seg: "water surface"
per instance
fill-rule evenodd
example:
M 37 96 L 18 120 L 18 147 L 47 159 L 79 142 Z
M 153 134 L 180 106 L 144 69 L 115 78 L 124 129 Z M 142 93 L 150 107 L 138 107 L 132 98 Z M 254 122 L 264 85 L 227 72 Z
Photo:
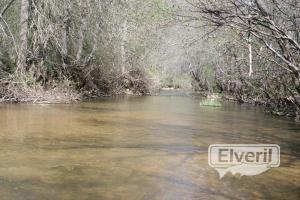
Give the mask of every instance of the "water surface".
M 153 97 L 137 97 L 117 99 L 111 99 L 72 105 L 0 105 L 0 195 L 2 200 L 61 199 L 131 199 L 165 199 L 170 200 L 183 199 L 300 199 L 300 125 L 290 120 L 275 117 L 264 114 L 260 108 L 230 103 L 224 103 L 221 108 L 207 108 L 199 106 L 199 99 L 181 96 L 166 95 Z M 234 143 L 241 144 L 274 143 L 281 146 L 281 167 L 270 170 L 263 174 L 252 177 L 226 175 L 221 181 L 216 171 L 207 165 L 207 150 L 209 145 L 216 143 Z

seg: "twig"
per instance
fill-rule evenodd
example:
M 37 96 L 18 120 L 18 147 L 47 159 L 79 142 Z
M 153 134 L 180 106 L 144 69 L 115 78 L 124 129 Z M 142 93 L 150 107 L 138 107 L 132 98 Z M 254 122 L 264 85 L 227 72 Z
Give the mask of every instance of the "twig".
M 15 0 L 11 0 L 2 10 L 0 14 L 0 17 L 2 17 L 6 12 Z

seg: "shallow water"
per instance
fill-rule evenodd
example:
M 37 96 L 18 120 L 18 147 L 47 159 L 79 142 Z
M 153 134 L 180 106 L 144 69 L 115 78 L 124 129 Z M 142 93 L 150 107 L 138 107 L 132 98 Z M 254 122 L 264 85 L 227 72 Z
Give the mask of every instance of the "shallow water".
M 199 99 L 182 96 L 167 95 L 152 97 L 137 97 L 118 99 L 111 99 L 73 105 L 0 105 L 0 200 L 53 199 L 162 199 L 282 199 L 300 199 L 300 125 L 290 120 L 274 117 L 264 114 L 260 108 L 230 103 L 225 103 L 219 108 L 207 108 L 199 106 Z M 216 171 L 207 165 L 207 150 L 209 145 L 216 143 L 237 143 L 241 144 L 274 143 L 281 146 L 281 166 L 270 170 L 263 174 L 251 177 L 227 175 L 220 181 Z

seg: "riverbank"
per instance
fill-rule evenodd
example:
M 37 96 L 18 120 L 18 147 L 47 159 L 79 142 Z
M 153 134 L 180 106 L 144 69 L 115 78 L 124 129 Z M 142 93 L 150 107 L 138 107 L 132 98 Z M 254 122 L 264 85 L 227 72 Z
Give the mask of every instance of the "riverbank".
M 122 96 L 144 96 L 145 94 L 138 93 L 130 89 L 126 89 L 120 90 L 116 93 L 97 95 L 84 91 L 80 91 L 75 89 L 69 85 L 65 83 L 61 84 L 52 85 L 52 87 L 47 88 L 37 85 L 29 87 L 15 83 L 6 84 L 2 82 L 2 86 L 0 90 L 0 103 L 18 103 L 41 104 L 64 104 L 77 103 L 81 102 L 85 100 L 91 100 L 105 97 Z M 147 95 L 153 96 L 162 95 L 173 96 L 171 95 L 180 96 L 193 96 L 195 95 L 204 97 L 208 99 L 215 99 L 219 101 L 229 101 L 236 102 L 242 104 L 260 105 L 264 107 L 265 112 L 276 116 L 287 117 L 297 119 L 299 119 L 299 111 L 297 107 L 293 104 L 280 104 L 270 100 L 268 101 L 250 99 L 246 101 L 240 101 L 240 99 L 236 98 L 232 95 L 228 95 L 216 93 L 195 93 L 190 91 L 186 91 L 170 88 L 156 88 L 156 90 L 150 91 Z
M 269 114 L 282 117 L 287 117 L 297 119 L 298 122 L 300 118 L 300 110 L 298 106 L 297 107 L 297 102 L 293 102 L 293 98 L 285 98 L 276 100 L 274 99 L 266 99 L 268 100 L 260 99 L 252 99 L 242 100 L 232 95 L 228 95 L 220 94 L 221 98 L 224 100 L 229 101 L 233 101 L 237 102 L 241 104 L 248 104 L 255 105 L 253 106 L 259 105 L 264 107 L 264 111 Z
M 132 89 L 119 89 L 118 92 L 104 93 L 95 93 L 88 91 L 77 90 L 72 87 L 60 84 L 51 86 L 50 88 L 46 88 L 42 86 L 38 85 L 33 86 L 29 87 L 15 84 L 16 85 L 8 85 L 0 87 L 0 103 L 15 103 L 44 104 L 64 104 L 77 103 L 81 102 L 85 100 L 90 100 L 107 97 L 122 96 L 135 96 L 154 95 L 154 92 L 152 93 L 143 94 L 139 92 Z
M 14 85 L 10 85 L 1 88 L 0 93 L 1 94 L 0 103 L 27 103 L 38 104 L 42 103 L 44 104 L 67 103 L 72 103 L 81 101 L 82 97 L 80 93 L 75 90 L 65 86 L 60 85 L 56 86 L 51 87 L 53 88 L 46 89 L 41 86 L 23 87 L 24 86 Z
M 151 94 L 153 90 L 159 90 L 156 82 L 151 80 L 144 70 L 132 69 L 125 73 L 121 73 L 101 71 L 101 75 L 96 79 L 93 75 L 88 78 L 83 77 L 79 72 L 75 77 L 67 79 L 68 78 L 55 79 L 50 76 L 46 79 L 38 80 L 35 75 L 28 74 L 20 77 L 16 76 L 9 76 L 0 80 L 0 103 L 41 103 L 45 104 L 68 103 L 75 103 L 84 100 L 94 99 L 103 97 L 107 97 L 129 95 L 135 95 L 139 96 Z

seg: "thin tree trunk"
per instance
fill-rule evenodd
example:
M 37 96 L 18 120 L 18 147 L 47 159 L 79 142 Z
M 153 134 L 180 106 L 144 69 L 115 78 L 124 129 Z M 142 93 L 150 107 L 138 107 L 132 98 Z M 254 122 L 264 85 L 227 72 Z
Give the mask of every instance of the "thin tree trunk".
M 121 72 L 124 73 L 125 73 L 126 69 L 126 50 L 127 34 L 127 20 L 125 19 L 122 25 L 122 32 L 121 49 Z
M 123 75 L 126 71 L 126 64 L 127 60 L 126 55 L 126 49 L 127 37 L 128 26 L 126 16 L 124 16 L 124 21 L 122 22 L 121 29 L 121 42 L 120 46 L 121 54 L 121 73 L 123 73 Z M 128 0 L 122 0 L 123 8 L 126 9 L 128 5 Z
M 252 52 L 253 54 L 252 50 L 253 52 L 252 47 L 252 38 L 251 31 L 250 32 L 249 30 L 248 36 L 248 40 L 249 56 L 249 77 L 251 77 L 253 73 L 253 59 Z M 249 26 L 250 31 L 251 29 L 252 28 L 251 23 L 252 23 L 251 20 L 251 18 L 248 22 Z
M 82 10 L 81 11 L 81 20 L 79 33 L 78 48 L 77 54 L 76 57 L 77 60 L 80 60 L 82 56 L 83 47 L 84 39 L 84 33 L 86 29 L 87 23 L 86 17 L 87 13 L 87 6 L 85 1 L 83 0 L 81 0 L 79 5 Z
M 69 63 L 69 57 L 68 52 L 69 54 L 68 47 L 69 30 L 70 28 L 70 12 L 69 8 L 66 8 L 66 12 L 63 20 L 64 24 L 62 38 L 62 51 L 63 67 L 65 68 Z
M 249 49 L 249 77 L 251 77 L 253 73 L 253 59 L 252 52 L 253 54 L 252 49 L 252 42 L 251 33 L 249 33 L 248 43 Z
M 79 36 L 78 45 L 78 49 L 76 57 L 76 60 L 80 60 L 82 56 L 83 47 L 84 37 L 84 28 L 85 20 L 86 19 L 82 18 L 81 27 L 79 31 Z
M 26 70 L 26 62 L 28 43 L 27 39 L 28 33 L 28 28 L 29 10 L 29 0 L 22 0 L 21 3 L 20 23 L 19 49 L 18 53 L 17 66 L 18 71 L 22 74 L 24 74 Z

